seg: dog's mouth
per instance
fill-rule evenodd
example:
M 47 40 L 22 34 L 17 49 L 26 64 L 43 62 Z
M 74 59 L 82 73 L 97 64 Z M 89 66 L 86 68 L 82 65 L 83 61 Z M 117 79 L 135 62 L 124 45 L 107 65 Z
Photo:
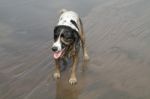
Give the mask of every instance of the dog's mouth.
M 63 56 L 65 51 L 65 48 L 60 51 L 53 52 L 55 53 L 53 55 L 54 59 L 57 59 Z

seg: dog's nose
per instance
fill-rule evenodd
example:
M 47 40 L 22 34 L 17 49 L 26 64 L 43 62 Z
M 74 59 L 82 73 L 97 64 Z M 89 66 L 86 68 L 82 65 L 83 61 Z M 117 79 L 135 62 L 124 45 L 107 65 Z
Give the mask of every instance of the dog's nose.
M 52 46 L 52 51 L 54 51 L 54 52 L 58 50 L 58 48 L 54 46 L 53 48 Z

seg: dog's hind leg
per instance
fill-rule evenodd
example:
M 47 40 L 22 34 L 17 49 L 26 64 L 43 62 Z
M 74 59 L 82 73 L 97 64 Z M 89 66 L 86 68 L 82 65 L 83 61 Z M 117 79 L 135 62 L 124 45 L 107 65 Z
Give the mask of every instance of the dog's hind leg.
M 59 60 L 55 60 L 55 66 L 56 64 L 55 68 L 56 66 L 55 71 L 53 75 L 53 76 L 55 79 L 59 79 L 60 77 L 60 67 Z
M 83 52 L 84 60 L 89 60 L 89 56 L 87 52 L 87 50 L 85 44 L 85 36 L 83 28 L 83 25 L 81 19 L 79 19 L 80 23 L 80 36 L 82 48 Z

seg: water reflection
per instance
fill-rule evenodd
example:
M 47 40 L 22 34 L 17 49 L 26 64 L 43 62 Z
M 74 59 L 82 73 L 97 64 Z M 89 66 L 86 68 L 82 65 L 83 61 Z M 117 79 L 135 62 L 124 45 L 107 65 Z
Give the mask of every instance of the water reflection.
M 81 68 L 78 68 L 80 72 L 76 72 L 79 73 L 76 75 L 80 75 L 76 78 L 78 78 L 78 83 L 77 85 L 73 85 L 73 86 L 69 84 L 68 79 L 69 75 L 68 70 L 63 71 L 62 76 L 64 77 L 60 78 L 62 79 L 56 80 L 56 92 L 55 99 L 78 99 L 78 97 L 86 84 L 86 74 L 87 72 L 85 71 L 88 71 L 88 61 L 83 61 L 83 63 L 82 61 L 80 65 L 79 63 L 79 67 Z
M 80 92 L 77 86 L 72 86 L 68 84 L 70 83 L 65 83 L 65 81 L 64 81 L 60 79 L 61 80 L 57 80 L 56 83 L 56 98 L 54 99 L 78 99 L 79 92 Z

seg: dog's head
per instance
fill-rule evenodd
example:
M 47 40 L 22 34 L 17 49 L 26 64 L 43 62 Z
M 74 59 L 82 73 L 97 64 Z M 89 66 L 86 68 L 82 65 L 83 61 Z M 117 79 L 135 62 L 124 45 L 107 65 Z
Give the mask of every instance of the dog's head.
M 66 51 L 68 51 L 67 49 L 71 46 L 75 45 L 74 44 L 78 42 L 79 38 L 78 33 L 74 30 L 69 27 L 65 26 L 57 26 L 56 28 L 55 26 L 54 33 L 54 42 L 52 46 L 52 50 L 54 53 L 53 57 L 56 59 L 61 58 L 64 54 L 65 56 Z

